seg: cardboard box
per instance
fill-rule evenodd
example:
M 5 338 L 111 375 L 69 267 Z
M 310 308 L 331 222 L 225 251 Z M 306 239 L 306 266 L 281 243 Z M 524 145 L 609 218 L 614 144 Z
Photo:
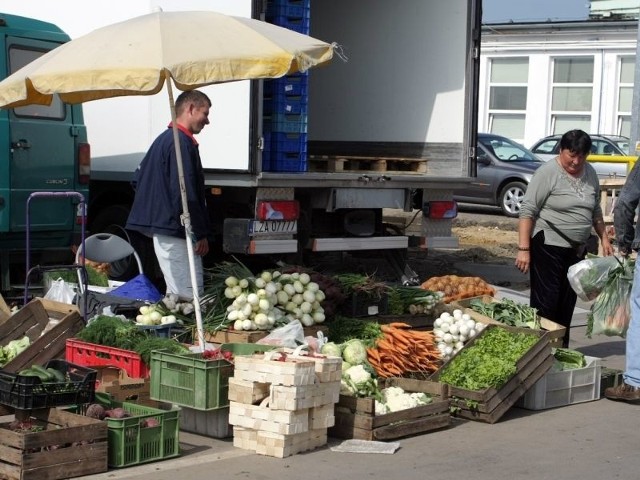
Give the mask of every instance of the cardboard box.
M 9 307 L 6 303 L 1 294 L 0 296 L 0 324 L 7 320 L 11 315 L 11 311 Z
M 101 392 L 109 394 L 117 402 L 146 400 L 150 400 L 150 380 L 142 378 L 130 378 L 125 370 L 114 366 L 96 366 L 92 367 L 97 371 L 96 392 Z
M 499 302 L 502 300 L 486 295 L 485 296 L 468 298 L 454 302 L 454 306 L 461 308 L 463 312 L 469 314 L 475 321 L 487 324 L 505 325 L 503 324 L 469 308 L 471 302 L 478 299 L 485 303 L 490 303 Z M 566 327 L 543 317 L 540 317 L 540 323 L 543 331 L 548 332 L 548 337 L 552 346 L 557 347 L 562 346 L 562 340 L 566 331 Z

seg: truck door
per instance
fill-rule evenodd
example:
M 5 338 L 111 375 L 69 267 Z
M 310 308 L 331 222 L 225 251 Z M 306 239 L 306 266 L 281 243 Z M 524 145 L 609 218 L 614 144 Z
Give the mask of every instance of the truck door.
M 1 231 L 17 231 L 24 230 L 26 223 L 26 205 L 28 197 L 32 192 L 43 191 L 49 192 L 74 190 L 76 186 L 75 137 L 76 132 L 73 122 L 71 106 L 65 104 L 56 97 L 50 106 L 35 105 L 16 108 L 8 112 L 10 159 L 10 193 L 8 206 L 5 201 L 4 209 L 8 208 L 9 214 L 0 216 L 2 220 Z M 73 210 L 70 198 L 32 200 L 30 211 L 30 230 L 44 230 L 67 231 L 73 228 L 75 221 L 75 214 L 70 214 Z M 11 74 L 58 45 L 57 43 L 14 37 L 7 37 L 7 74 Z

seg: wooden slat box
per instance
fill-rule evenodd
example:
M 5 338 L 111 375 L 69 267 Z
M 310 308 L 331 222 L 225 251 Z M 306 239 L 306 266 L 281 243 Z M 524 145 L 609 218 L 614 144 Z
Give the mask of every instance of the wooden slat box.
M 285 361 L 268 359 L 263 355 L 239 356 L 234 359 L 234 376 L 237 380 L 262 383 L 270 383 L 274 385 L 297 386 L 314 384 L 316 380 L 315 366 L 315 362 L 298 358 L 289 357 Z M 279 358 L 277 355 L 272 358 Z
M 5 365 L 3 369 L 9 372 L 15 373 L 34 364 L 42 365 L 53 359 L 64 359 L 66 350 L 66 339 L 73 337 L 84 327 L 84 322 L 77 308 L 73 305 L 37 298 L 30 302 L 14 314 L 6 321 L 0 325 L 0 344 L 5 345 L 13 340 L 22 338 L 26 334 L 32 342 L 29 347 Z M 54 326 L 46 330 L 51 319 L 58 321 Z
M 491 423 L 498 421 L 508 409 L 512 407 L 525 392 L 552 367 L 554 359 L 552 353 L 552 349 L 545 331 L 511 327 L 502 325 L 488 325 L 479 335 L 470 340 L 464 348 L 458 352 L 450 359 L 430 378 L 435 381 L 439 381 L 440 373 L 463 352 L 473 347 L 478 338 L 494 328 L 503 328 L 513 332 L 518 332 L 536 336 L 538 340 L 516 363 L 516 372 L 498 389 L 492 387 L 476 391 L 449 385 L 448 390 L 450 401 L 454 414 L 459 417 Z
M 501 300 L 488 295 L 478 297 L 474 297 L 456 301 L 452 304 L 461 308 L 464 313 L 468 313 L 474 320 L 483 323 L 488 324 L 505 325 L 502 323 L 497 321 L 474 310 L 469 307 L 473 300 L 480 300 L 485 303 L 491 303 L 498 302 Z M 562 341 L 566 331 L 566 327 L 543 317 L 540 317 L 540 323 L 543 331 L 548 332 L 548 337 L 551 344 L 555 347 L 562 346 Z
M 108 467 L 107 462 L 108 457 L 107 426 L 106 422 L 52 408 L 32 411 L 30 420 L 34 423 L 43 427 L 41 432 L 26 432 L 12 431 L 8 429 L 9 423 L 0 424 L 0 478 L 14 480 L 55 480 L 106 472 Z M 59 446 L 53 450 L 52 446 Z
M 446 386 L 435 382 L 405 378 L 391 378 L 386 381 L 385 386 L 397 386 L 408 392 L 422 392 L 434 396 L 432 403 L 417 407 L 381 415 L 375 415 L 375 400 L 371 398 L 358 398 L 350 396 L 340 395 L 340 399 L 335 409 L 335 425 L 329 429 L 329 436 L 346 439 L 375 440 L 391 440 L 447 427 L 451 425 L 451 420 L 447 390 Z

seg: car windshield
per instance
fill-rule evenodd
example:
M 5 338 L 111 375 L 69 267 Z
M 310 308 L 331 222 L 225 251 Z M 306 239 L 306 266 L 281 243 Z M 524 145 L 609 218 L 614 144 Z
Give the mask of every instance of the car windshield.
M 495 137 L 489 137 L 485 138 L 480 138 L 479 141 L 489 152 L 493 151 L 495 155 L 499 160 L 507 162 L 521 162 L 525 161 L 529 162 L 533 161 L 536 162 L 541 161 L 532 152 L 520 145 L 508 139 Z

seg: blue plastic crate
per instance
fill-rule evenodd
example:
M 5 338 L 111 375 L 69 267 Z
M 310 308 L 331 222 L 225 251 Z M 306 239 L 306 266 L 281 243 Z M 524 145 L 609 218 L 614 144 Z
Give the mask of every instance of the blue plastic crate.
M 266 22 L 289 29 L 296 32 L 308 35 L 310 32 L 310 19 L 308 14 L 304 17 L 300 18 L 301 17 L 278 16 L 266 17 Z
M 307 153 L 307 133 L 297 133 L 271 132 L 271 152 L 303 153 Z
M 270 96 L 283 95 L 304 96 L 308 95 L 308 73 L 303 74 L 290 75 L 276 79 L 264 81 L 264 95 L 268 97 Z
M 279 16 L 295 18 L 304 18 L 310 16 L 310 0 L 276 0 L 276 1 L 267 1 L 267 8 L 265 14 L 266 17 L 275 17 Z
M 307 114 L 307 103 L 308 97 L 300 95 L 274 95 L 269 97 L 264 97 L 263 108 L 263 112 L 265 115 L 278 114 L 282 113 L 285 114 Z
M 263 132 L 302 133 L 307 133 L 307 114 L 275 114 L 268 117 L 268 121 L 263 123 Z
M 276 172 L 303 172 L 307 171 L 307 157 L 306 153 L 289 153 L 285 152 L 275 153 L 272 152 L 270 165 L 267 171 Z

